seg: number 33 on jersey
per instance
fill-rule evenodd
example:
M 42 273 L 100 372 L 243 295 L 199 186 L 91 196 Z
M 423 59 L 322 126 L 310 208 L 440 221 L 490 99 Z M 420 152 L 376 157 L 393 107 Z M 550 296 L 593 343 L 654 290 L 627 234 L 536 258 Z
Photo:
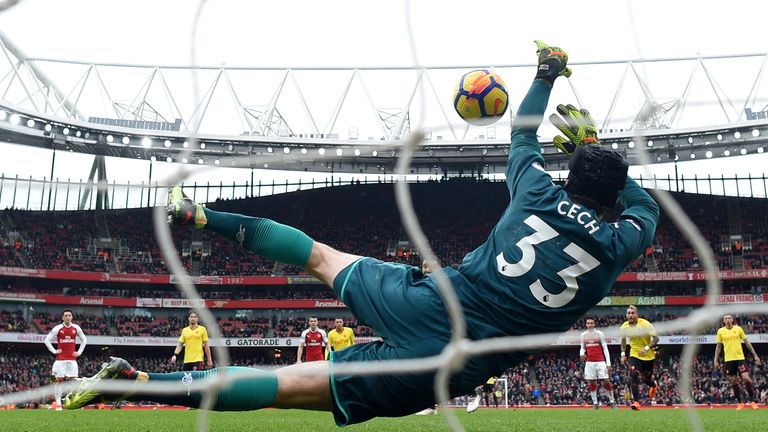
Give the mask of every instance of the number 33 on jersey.
M 572 301 L 579 289 L 577 277 L 597 267 L 601 263 L 580 247 L 571 241 L 563 250 L 569 256 L 574 259 L 576 263 L 556 273 L 565 282 L 565 289 L 557 294 L 552 294 L 543 287 L 540 279 L 536 279 L 529 287 L 535 298 L 544 305 L 553 308 L 561 307 Z M 515 244 L 522 252 L 522 258 L 517 263 L 510 263 L 505 260 L 503 252 L 498 254 L 497 259 L 498 272 L 509 277 L 519 277 L 531 270 L 536 260 L 536 252 L 533 246 L 554 239 L 559 236 L 558 232 L 536 215 L 532 215 L 523 221 L 528 226 L 533 229 L 534 233 L 521 239 Z

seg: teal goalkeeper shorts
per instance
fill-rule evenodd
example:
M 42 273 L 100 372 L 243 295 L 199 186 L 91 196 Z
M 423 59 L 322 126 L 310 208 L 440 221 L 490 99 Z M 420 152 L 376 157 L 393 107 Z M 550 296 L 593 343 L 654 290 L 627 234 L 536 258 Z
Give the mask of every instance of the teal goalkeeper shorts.
M 435 283 L 416 267 L 382 262 L 372 258 L 362 258 L 346 268 L 336 277 L 333 288 L 361 323 L 372 328 L 383 341 L 358 344 L 330 354 L 330 377 L 331 389 L 334 402 L 333 413 L 337 425 L 342 426 L 362 422 L 375 417 L 397 417 L 415 413 L 436 403 L 434 392 L 434 372 L 350 376 L 337 373 L 335 368 L 342 362 L 375 361 L 428 357 L 440 354 L 451 338 L 450 322 Z M 451 378 L 450 395 L 457 396 L 469 393 L 492 376 L 499 376 L 503 370 L 525 358 L 526 354 L 515 353 L 498 356 L 487 356 L 470 359 L 462 371 Z

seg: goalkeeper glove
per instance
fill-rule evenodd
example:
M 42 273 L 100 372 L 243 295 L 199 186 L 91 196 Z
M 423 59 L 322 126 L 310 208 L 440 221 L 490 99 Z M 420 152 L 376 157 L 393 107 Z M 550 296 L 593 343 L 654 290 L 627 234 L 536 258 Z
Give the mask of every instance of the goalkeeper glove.
M 168 217 L 168 222 L 174 225 L 187 225 L 193 223 L 196 228 L 203 228 L 207 223 L 207 218 L 203 209 L 203 206 L 194 202 L 183 193 L 182 189 L 178 185 L 169 189 L 168 196 L 168 201 L 166 209 Z
M 568 55 L 562 48 L 549 46 L 540 40 L 536 40 L 538 59 L 538 65 L 536 79 L 543 79 L 552 84 L 558 76 L 570 77 L 572 71 L 566 67 L 568 60 Z
M 569 156 L 571 156 L 578 146 L 585 145 L 599 145 L 595 123 L 590 113 L 585 109 L 580 110 L 570 104 L 566 105 L 559 104 L 557 108 L 563 119 L 554 114 L 549 117 L 551 123 L 567 137 L 565 138 L 559 135 L 555 136 L 553 140 L 553 145 Z

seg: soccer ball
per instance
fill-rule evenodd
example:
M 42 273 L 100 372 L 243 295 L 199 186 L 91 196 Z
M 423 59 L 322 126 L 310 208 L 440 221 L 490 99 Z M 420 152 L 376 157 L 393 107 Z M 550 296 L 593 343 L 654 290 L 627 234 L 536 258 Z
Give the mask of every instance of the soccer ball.
M 508 104 L 508 94 L 503 80 L 494 72 L 484 69 L 470 71 L 462 76 L 454 92 L 454 108 L 461 118 L 474 126 L 487 126 L 499 120 L 505 114 Z

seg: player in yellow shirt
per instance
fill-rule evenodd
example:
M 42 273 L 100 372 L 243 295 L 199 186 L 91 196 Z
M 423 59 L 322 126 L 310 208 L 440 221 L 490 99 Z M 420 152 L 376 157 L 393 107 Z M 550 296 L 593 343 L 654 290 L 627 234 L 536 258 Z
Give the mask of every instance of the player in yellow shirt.
M 344 326 L 344 322 L 342 318 L 336 318 L 334 324 L 334 329 L 328 332 L 328 350 L 336 352 L 348 347 L 354 345 L 354 334 L 352 329 Z M 326 359 L 330 355 L 326 352 Z
M 724 358 L 727 373 L 730 379 L 733 391 L 739 402 L 736 410 L 744 410 L 744 404 L 738 378 L 739 373 L 744 382 L 750 399 L 750 405 L 752 409 L 758 409 L 757 399 L 753 385 L 749 375 L 742 346 L 742 340 L 752 354 L 757 365 L 761 365 L 761 361 L 748 339 L 744 331 L 739 325 L 735 325 L 732 315 L 728 314 L 723 317 L 724 326 L 717 330 L 717 344 L 715 352 L 714 367 L 719 369 L 719 362 L 720 352 L 724 349 Z
M 203 370 L 203 360 L 204 362 L 203 350 L 205 353 L 205 360 L 208 368 L 212 368 L 213 364 L 210 347 L 208 343 L 208 336 L 206 328 L 198 324 L 198 317 L 196 312 L 190 311 L 188 315 L 188 319 L 189 325 L 183 329 L 177 345 L 171 358 L 171 363 L 175 363 L 183 346 L 185 350 L 182 370 L 185 371 Z
M 626 363 L 626 339 L 629 339 L 630 351 L 629 360 L 631 384 L 630 386 L 633 398 L 631 408 L 636 411 L 640 409 L 640 392 L 639 387 L 641 379 L 649 387 L 648 399 L 653 399 L 657 391 L 657 383 L 653 376 L 654 361 L 656 354 L 654 348 L 657 344 L 659 339 L 653 325 L 648 321 L 638 316 L 637 306 L 631 305 L 627 308 L 626 315 L 627 321 L 623 323 L 620 329 L 621 341 L 621 362 Z
M 496 394 L 496 377 L 490 377 L 483 386 L 483 391 L 485 403 L 487 407 L 490 407 L 490 398 L 492 396 L 495 407 L 498 408 L 499 402 L 498 397 Z
M 490 407 L 490 397 L 493 397 L 495 407 L 498 408 L 498 396 L 496 392 L 496 377 L 491 376 L 482 386 L 476 387 L 475 391 L 476 395 L 468 399 L 467 406 L 467 413 L 473 413 L 479 408 L 481 400 L 484 397 L 486 407 Z

